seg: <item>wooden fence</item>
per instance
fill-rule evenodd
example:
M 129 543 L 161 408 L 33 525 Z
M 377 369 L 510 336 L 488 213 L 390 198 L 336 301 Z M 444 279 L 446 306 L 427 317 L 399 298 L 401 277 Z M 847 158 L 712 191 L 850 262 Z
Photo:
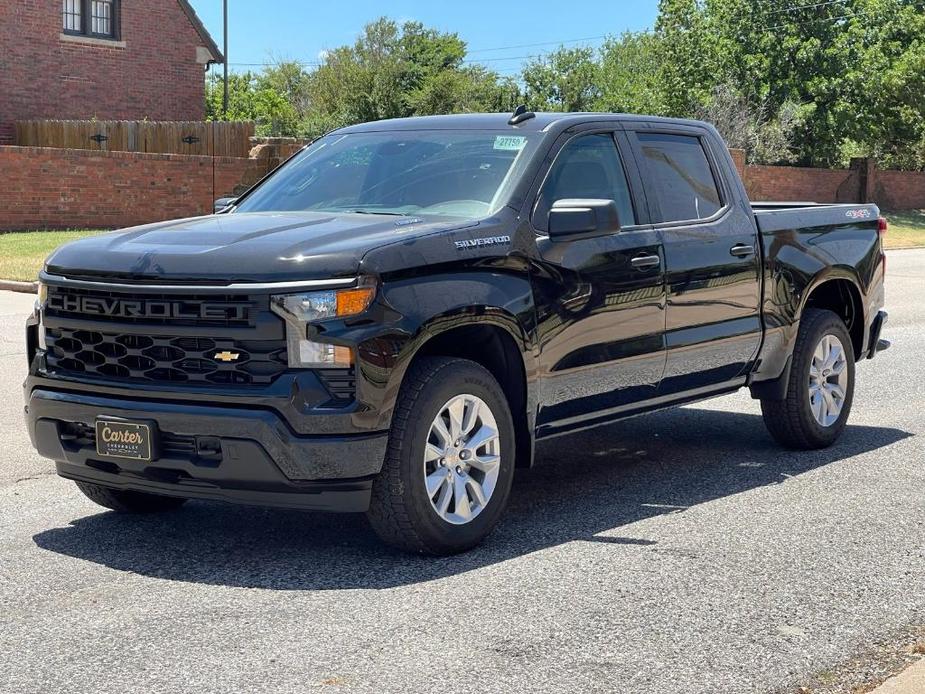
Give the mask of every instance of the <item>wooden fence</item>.
M 97 121 L 34 120 L 16 122 L 14 144 L 21 146 L 108 151 L 118 151 L 235 157 L 247 157 L 250 149 L 249 138 L 255 135 L 255 126 L 253 122 L 151 121 Z

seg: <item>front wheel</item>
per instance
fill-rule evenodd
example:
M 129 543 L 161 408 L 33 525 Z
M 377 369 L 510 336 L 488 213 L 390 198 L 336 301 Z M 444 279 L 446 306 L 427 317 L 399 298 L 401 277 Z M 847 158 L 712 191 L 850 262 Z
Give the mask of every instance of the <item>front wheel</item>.
M 495 527 L 506 504 L 513 477 L 515 455 L 512 417 L 504 392 L 491 374 L 477 363 L 462 358 L 421 358 L 413 364 L 405 378 L 395 412 L 384 467 L 374 482 L 368 517 L 374 530 L 386 542 L 407 551 L 437 555 L 455 554 L 475 546 Z
M 818 309 L 807 309 L 802 319 L 794 351 L 786 396 L 783 400 L 761 400 L 762 414 L 768 430 L 779 443 L 793 449 L 808 450 L 828 447 L 835 442 L 845 428 L 852 404 L 855 384 L 855 362 L 851 338 L 843 321 L 834 312 Z

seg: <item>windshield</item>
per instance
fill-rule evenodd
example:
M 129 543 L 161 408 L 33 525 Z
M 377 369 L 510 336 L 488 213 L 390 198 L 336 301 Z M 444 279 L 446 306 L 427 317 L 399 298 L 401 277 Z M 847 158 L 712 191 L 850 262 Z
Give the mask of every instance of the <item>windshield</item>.
M 434 131 L 401 131 L 330 135 L 320 139 L 294 158 L 242 201 L 237 208 L 238 212 L 310 211 L 401 215 L 426 215 L 471 219 L 487 216 L 502 207 L 519 168 L 524 165 L 533 136 L 501 131 Z

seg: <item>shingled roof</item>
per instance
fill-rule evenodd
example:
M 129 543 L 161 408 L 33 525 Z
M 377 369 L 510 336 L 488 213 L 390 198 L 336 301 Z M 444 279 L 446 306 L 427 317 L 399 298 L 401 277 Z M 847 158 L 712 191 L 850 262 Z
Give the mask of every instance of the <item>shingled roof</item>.
M 211 54 L 213 58 L 213 62 L 220 64 L 224 62 L 224 58 L 218 46 L 202 22 L 194 9 L 188 0 L 178 0 L 181 7 L 187 15 L 189 20 L 198 33 L 204 44 Z

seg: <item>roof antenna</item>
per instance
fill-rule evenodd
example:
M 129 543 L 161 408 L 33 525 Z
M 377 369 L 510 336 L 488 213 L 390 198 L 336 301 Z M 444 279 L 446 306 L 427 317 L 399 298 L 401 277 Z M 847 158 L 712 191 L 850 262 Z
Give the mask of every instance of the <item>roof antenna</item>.
M 528 111 L 525 105 L 519 105 L 508 122 L 509 125 L 518 125 L 528 120 L 535 118 L 536 116 L 535 112 Z

